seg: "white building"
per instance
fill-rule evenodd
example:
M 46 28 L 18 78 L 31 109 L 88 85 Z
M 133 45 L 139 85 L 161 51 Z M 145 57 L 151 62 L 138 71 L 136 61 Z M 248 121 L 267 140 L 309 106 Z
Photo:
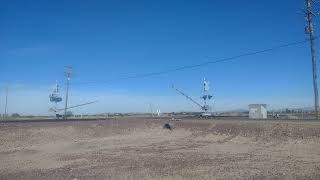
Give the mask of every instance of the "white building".
M 249 107 L 249 118 L 252 119 L 266 119 L 267 117 L 267 105 L 265 104 L 250 104 Z

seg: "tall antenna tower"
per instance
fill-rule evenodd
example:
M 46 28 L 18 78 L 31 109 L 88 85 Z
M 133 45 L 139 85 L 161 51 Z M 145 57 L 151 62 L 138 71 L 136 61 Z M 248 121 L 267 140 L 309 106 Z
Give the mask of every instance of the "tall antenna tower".
M 65 100 L 64 116 L 64 119 L 67 119 L 67 115 L 68 103 L 68 96 L 69 86 L 69 82 L 71 78 L 72 72 L 72 67 L 70 66 L 66 66 L 65 69 L 66 67 L 65 71 L 65 75 L 67 79 L 66 95 Z
M 314 104 L 315 108 L 316 118 L 319 119 L 319 113 L 318 115 L 319 106 L 318 93 L 317 74 L 317 64 L 315 47 L 314 40 L 315 40 L 314 35 L 314 29 L 313 18 L 315 15 L 315 13 L 313 11 L 313 7 L 314 1 L 312 0 L 305 0 L 306 6 L 306 12 L 305 10 L 307 23 L 305 30 L 309 35 L 312 60 L 312 65 L 313 79 L 314 97 Z
M 203 112 L 201 115 L 201 116 L 208 117 L 213 115 L 211 111 L 211 106 L 206 102 L 208 101 L 214 96 L 210 95 L 209 94 L 209 81 L 206 81 L 206 79 L 204 79 L 203 84 L 203 88 L 204 94 L 200 97 L 203 99 L 204 103 L 203 105 L 199 103 L 189 96 L 180 90 L 176 88 L 173 85 L 172 88 L 174 89 L 180 94 L 182 95 L 191 101 L 195 104 L 200 107 Z
M 210 95 L 209 94 L 209 88 L 210 90 L 209 83 L 210 85 L 209 81 L 207 81 L 204 77 L 203 86 L 203 91 L 204 93 L 202 97 L 201 97 L 204 101 L 204 110 L 205 108 L 207 112 L 209 110 L 211 109 L 209 105 L 207 104 L 207 100 L 209 100 L 214 96 Z

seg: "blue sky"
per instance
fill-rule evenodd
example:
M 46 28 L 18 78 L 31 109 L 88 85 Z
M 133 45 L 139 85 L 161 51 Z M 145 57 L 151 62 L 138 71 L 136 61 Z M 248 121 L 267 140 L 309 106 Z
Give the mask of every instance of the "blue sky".
M 8 84 L 10 88 L 9 111 L 13 112 L 45 114 L 50 106 L 48 95 L 57 79 L 64 89 L 64 66 L 71 65 L 74 69 L 74 75 L 72 79 L 70 104 L 74 104 L 93 99 L 99 99 L 99 103 L 87 108 L 79 108 L 77 112 L 147 111 L 150 103 L 164 111 L 197 110 L 195 106 L 169 88 L 172 83 L 184 90 L 193 97 L 198 98 L 201 92 L 201 81 L 205 77 L 210 81 L 215 99 L 214 106 L 216 110 L 247 108 L 248 103 L 268 103 L 270 108 L 291 107 L 308 107 L 313 105 L 313 97 L 310 52 L 308 43 L 253 56 L 244 57 L 236 61 L 214 64 L 204 67 L 137 79 L 120 80 L 107 83 L 81 84 L 81 82 L 101 82 L 136 74 L 160 71 L 186 65 L 190 65 L 232 56 L 246 52 L 268 48 L 290 42 L 303 40 L 308 37 L 304 32 L 305 21 L 302 11 L 304 0 L 284 1 L 269 0 L 261 1 L 240 0 L 236 1 L 127 1 L 87 1 L 83 0 L 55 1 L 38 0 L 23 1 L 5 0 L 0 2 L 0 64 L 1 68 L 0 75 L 0 109 L 4 108 L 4 86 Z M 32 101 L 31 105 L 26 102 Z

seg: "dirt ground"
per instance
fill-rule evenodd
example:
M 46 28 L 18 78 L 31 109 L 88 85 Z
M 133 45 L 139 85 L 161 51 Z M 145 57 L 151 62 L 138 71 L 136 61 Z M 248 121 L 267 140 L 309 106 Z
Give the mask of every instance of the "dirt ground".
M 175 121 L 150 119 L 124 119 L 115 119 L 91 121 L 53 122 L 7 123 L 0 123 L 0 179 L 109 179 L 176 179 L 285 179 L 320 179 L 320 122 L 277 121 L 194 120 Z M 174 125 L 174 129 L 170 131 L 162 128 L 167 121 Z

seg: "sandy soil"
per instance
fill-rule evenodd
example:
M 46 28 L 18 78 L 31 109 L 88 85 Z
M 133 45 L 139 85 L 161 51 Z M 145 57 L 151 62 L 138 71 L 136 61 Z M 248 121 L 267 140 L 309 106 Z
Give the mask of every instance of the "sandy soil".
M 163 124 L 170 120 L 134 119 L 120 119 L 116 120 L 104 120 L 85 122 L 43 122 L 21 123 L 0 123 L 0 179 L 165 179 L 285 179 L 320 179 L 320 122 L 303 122 L 249 121 L 193 120 L 169 121 L 174 125 L 174 129 L 170 131 L 162 128 Z

